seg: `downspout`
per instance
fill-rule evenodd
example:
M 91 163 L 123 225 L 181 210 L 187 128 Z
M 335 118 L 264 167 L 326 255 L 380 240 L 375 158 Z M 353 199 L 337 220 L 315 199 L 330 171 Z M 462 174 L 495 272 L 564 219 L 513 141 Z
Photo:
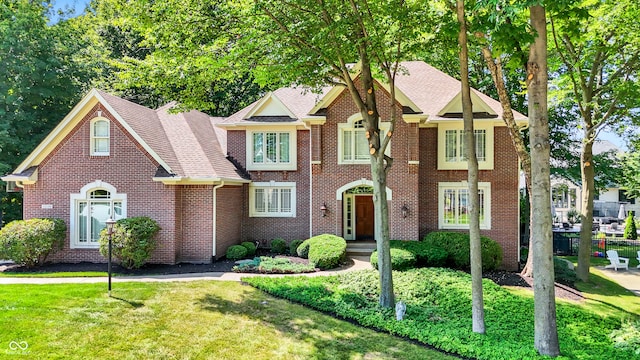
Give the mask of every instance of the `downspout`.
M 213 187 L 212 193 L 213 197 L 212 222 L 213 220 L 212 227 L 212 261 L 215 261 L 216 254 L 217 234 L 217 189 L 225 185 L 223 180 L 221 183 Z
M 309 183 L 310 181 L 309 189 L 310 193 L 309 194 L 309 204 L 307 205 L 309 210 L 309 238 L 313 237 L 313 205 L 312 207 L 313 201 L 313 165 L 312 161 L 313 157 L 313 136 L 312 132 L 313 127 L 311 126 L 309 130 L 310 137 L 309 142 L 310 146 L 309 147 Z

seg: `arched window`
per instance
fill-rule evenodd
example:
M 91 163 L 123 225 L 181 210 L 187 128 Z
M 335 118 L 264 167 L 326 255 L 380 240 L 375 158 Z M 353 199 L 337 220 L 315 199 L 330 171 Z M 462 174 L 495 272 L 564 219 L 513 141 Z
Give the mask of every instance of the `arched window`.
M 121 194 L 117 193 L 114 187 L 107 183 L 97 181 L 83 187 L 79 194 L 71 194 L 71 217 L 70 221 L 71 245 L 72 248 L 95 248 L 99 246 L 98 242 L 101 230 L 106 227 L 106 220 L 111 217 L 116 220 L 126 217 L 126 194 Z
M 103 118 L 96 118 L 91 121 L 91 140 L 90 147 L 92 156 L 108 156 L 110 153 L 110 123 L 107 119 Z

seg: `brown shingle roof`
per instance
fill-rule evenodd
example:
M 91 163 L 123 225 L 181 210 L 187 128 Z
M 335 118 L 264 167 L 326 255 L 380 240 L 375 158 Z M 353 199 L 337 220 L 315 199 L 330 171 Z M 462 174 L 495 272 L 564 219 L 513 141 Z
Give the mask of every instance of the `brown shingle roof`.
M 214 120 L 206 114 L 196 111 L 172 114 L 168 112 L 175 104 L 171 103 L 154 110 L 133 103 L 101 91 L 100 94 L 153 151 L 169 165 L 174 175 L 179 177 L 197 179 L 221 179 L 243 181 L 234 165 L 226 159 L 226 131 L 213 128 Z

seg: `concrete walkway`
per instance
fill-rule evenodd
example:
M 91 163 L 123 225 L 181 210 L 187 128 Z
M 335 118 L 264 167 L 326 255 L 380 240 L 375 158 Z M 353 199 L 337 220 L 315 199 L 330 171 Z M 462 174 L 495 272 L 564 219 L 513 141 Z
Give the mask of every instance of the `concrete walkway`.
M 636 296 L 640 296 L 640 269 L 633 267 L 629 267 L 628 271 L 622 269 L 617 271 L 613 269 L 605 269 L 604 266 L 598 266 L 597 269 L 601 271 L 605 276 L 614 281 L 623 287 L 634 293 Z
M 112 277 L 112 282 L 158 282 L 181 281 L 210 280 L 229 281 L 240 281 L 241 277 L 262 276 L 266 274 L 258 274 L 227 272 L 208 272 L 206 273 L 197 273 L 162 275 L 128 276 L 122 276 Z M 54 278 L 32 277 L 0 277 L 0 285 L 5 284 L 54 284 L 77 283 L 100 283 L 107 282 L 107 277 L 76 277 Z M 351 257 L 353 264 L 333 270 L 310 273 L 298 274 L 277 274 L 267 275 L 276 277 L 291 276 L 327 276 L 352 271 L 367 269 L 371 269 L 368 257 L 361 257 Z

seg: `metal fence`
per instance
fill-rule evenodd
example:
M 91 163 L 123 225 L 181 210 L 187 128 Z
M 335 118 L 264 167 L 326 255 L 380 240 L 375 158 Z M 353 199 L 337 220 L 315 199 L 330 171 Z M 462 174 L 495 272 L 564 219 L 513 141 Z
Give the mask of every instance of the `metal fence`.
M 634 258 L 638 257 L 638 251 L 640 251 L 640 240 L 628 240 L 617 237 L 604 237 L 600 235 L 594 235 L 592 239 L 591 250 L 592 257 L 606 257 L 606 251 L 611 250 L 616 250 L 621 257 Z M 554 254 L 559 255 L 577 256 L 580 238 L 580 234 L 576 232 L 559 232 L 553 231 L 553 248 Z

